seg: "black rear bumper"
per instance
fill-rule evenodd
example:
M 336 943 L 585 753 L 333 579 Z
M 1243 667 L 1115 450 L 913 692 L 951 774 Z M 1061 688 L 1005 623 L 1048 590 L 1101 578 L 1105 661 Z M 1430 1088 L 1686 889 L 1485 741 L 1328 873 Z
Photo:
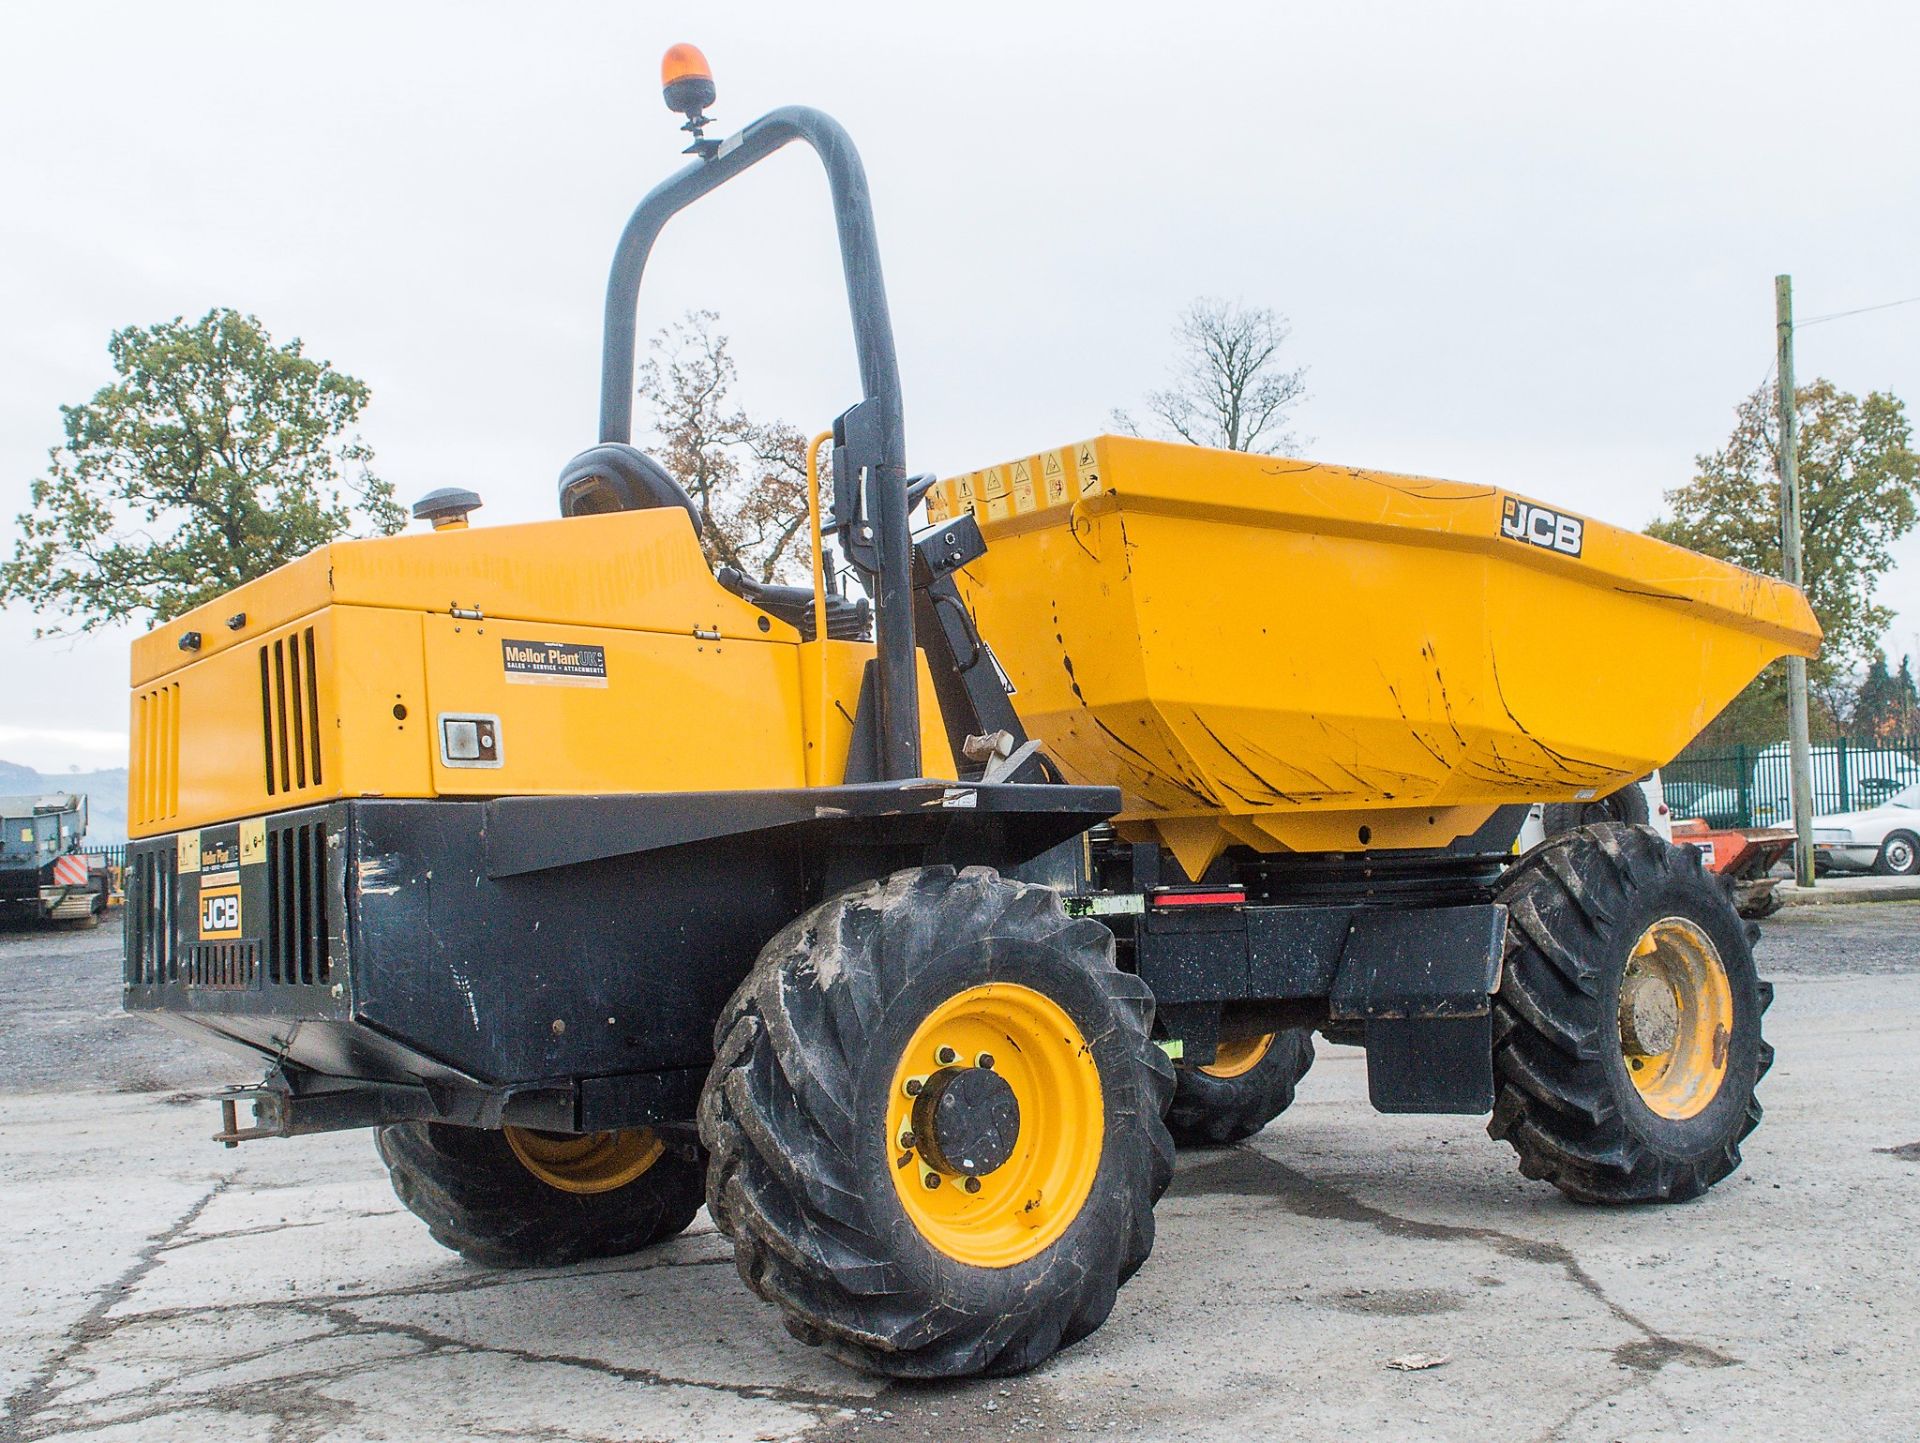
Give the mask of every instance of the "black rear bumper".
M 426 1116 L 482 1126 L 509 1121 L 570 1131 L 687 1120 L 709 1061 L 715 1019 L 769 937 L 822 896 L 898 868 L 942 862 L 1015 866 L 1117 810 L 1111 789 L 913 782 L 787 792 L 411 801 L 357 800 L 133 843 L 128 850 L 124 996 L 127 1009 L 253 1054 L 277 1067 L 281 1133 Z

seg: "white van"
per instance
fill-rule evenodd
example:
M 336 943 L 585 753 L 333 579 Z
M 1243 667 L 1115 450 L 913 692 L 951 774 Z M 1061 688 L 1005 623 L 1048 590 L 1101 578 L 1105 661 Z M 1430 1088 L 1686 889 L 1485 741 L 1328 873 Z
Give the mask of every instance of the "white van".
M 1841 781 L 1841 750 L 1831 744 L 1810 748 L 1814 814 L 1822 814 L 1876 807 L 1903 788 L 1920 780 L 1920 762 L 1906 752 L 1891 749 L 1848 746 L 1845 750 L 1846 785 L 1844 798 Z M 1792 826 L 1789 745 L 1783 740 L 1758 753 L 1751 777 L 1751 812 L 1754 826 Z

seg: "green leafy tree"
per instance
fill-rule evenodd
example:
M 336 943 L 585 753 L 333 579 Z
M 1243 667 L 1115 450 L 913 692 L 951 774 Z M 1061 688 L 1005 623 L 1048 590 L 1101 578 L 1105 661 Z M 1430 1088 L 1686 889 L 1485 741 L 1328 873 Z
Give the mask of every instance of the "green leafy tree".
M 1796 391 L 1805 592 L 1825 634 L 1820 654 L 1809 666 L 1814 732 L 1829 737 L 1850 708 L 1853 679 L 1893 619 L 1893 611 L 1877 599 L 1877 582 L 1892 566 L 1892 547 L 1920 521 L 1920 457 L 1915 456 L 1904 402 L 1889 393 L 1850 394 L 1818 378 Z M 1780 575 L 1782 563 L 1779 517 L 1779 449 L 1776 390 L 1768 385 L 1741 402 L 1727 446 L 1697 458 L 1694 478 L 1665 494 L 1672 515 L 1648 526 L 1649 534 L 1765 574 Z M 1775 664 L 1704 730 L 1694 750 L 1777 740 L 1785 734 L 1784 664 Z
M 299 340 L 276 346 L 257 318 L 218 308 L 192 324 L 181 319 L 115 332 L 108 347 L 117 379 L 81 405 L 62 407 L 66 442 L 51 451 L 48 472 L 34 481 L 12 557 L 0 565 L 0 601 L 21 602 L 61 622 L 40 627 L 40 635 L 83 631 L 135 617 L 167 620 L 333 540 L 356 533 L 392 534 L 406 521 L 391 485 L 372 474 L 372 451 L 353 431 L 371 394 L 364 383 L 304 354 Z

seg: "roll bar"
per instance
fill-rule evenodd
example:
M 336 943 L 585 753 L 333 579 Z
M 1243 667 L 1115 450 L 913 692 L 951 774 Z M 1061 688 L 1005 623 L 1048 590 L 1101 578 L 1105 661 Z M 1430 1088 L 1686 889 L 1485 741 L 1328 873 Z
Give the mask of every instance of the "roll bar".
M 829 181 L 864 400 L 835 423 L 836 524 L 842 553 L 870 578 L 874 594 L 877 646 L 875 750 L 881 779 L 904 780 L 921 774 L 909 508 L 906 491 L 904 422 L 896 353 L 865 172 L 851 138 L 835 120 L 814 108 L 794 106 L 773 110 L 727 139 L 702 149 L 699 157 L 654 188 L 635 208 L 619 239 L 608 283 L 604 323 L 599 440 L 630 444 L 635 375 L 638 292 L 649 255 L 664 224 L 679 211 L 794 140 L 804 140 L 820 159 Z

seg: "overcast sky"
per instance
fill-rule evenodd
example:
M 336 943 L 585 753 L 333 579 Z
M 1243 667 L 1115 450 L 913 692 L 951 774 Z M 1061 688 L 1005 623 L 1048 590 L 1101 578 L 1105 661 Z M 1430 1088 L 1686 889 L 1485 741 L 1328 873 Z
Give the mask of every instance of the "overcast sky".
M 735 4 L 65 4 L 0 10 L 0 540 L 59 434 L 59 410 L 110 380 L 105 340 L 113 328 L 236 306 L 372 385 L 364 432 L 404 501 L 453 482 L 483 493 L 483 524 L 551 516 L 559 465 L 595 438 L 600 301 L 613 239 L 638 196 L 677 164 L 680 139 L 658 98 L 658 54 L 678 39 L 702 45 L 717 71 L 721 133 L 780 103 L 810 102 L 840 117 L 863 150 L 872 184 L 905 380 L 910 468 L 952 473 L 1083 437 L 1163 380 L 1172 319 L 1198 293 L 1235 297 L 1288 314 L 1312 394 L 1294 421 L 1314 458 L 1498 484 L 1626 526 L 1644 526 L 1770 370 L 1774 273 L 1792 272 L 1803 317 L 1920 295 L 1920 8 L 1912 4 L 1333 3 L 853 5 Z M 722 312 L 752 409 L 815 430 L 858 396 L 823 184 L 797 147 L 678 219 L 660 243 L 640 305 L 643 333 L 700 304 Z M 30 615 L 0 614 L 0 757 L 50 768 L 114 763 L 124 750 L 127 630 L 35 643 Z M 1920 400 L 1920 305 L 1813 326 L 1801 338 L 1799 374 Z M 1885 586 L 1900 615 L 1889 649 L 1920 651 L 1920 539 Z

